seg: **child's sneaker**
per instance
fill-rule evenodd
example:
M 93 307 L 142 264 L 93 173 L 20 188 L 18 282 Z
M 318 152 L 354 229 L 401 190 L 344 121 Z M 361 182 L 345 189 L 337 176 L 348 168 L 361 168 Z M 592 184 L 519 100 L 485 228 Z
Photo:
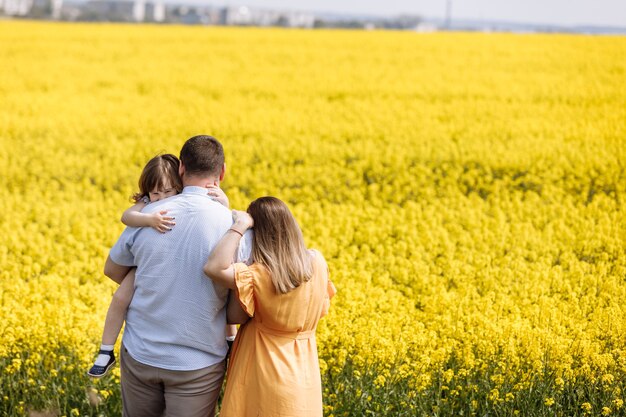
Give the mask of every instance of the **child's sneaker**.
M 100 350 L 99 353 L 101 355 L 108 355 L 109 357 L 107 362 L 103 365 L 97 365 L 98 361 L 94 364 L 88 372 L 88 375 L 92 377 L 99 378 L 105 376 L 110 369 L 116 362 L 114 354 L 112 350 L 110 351 L 104 350 Z

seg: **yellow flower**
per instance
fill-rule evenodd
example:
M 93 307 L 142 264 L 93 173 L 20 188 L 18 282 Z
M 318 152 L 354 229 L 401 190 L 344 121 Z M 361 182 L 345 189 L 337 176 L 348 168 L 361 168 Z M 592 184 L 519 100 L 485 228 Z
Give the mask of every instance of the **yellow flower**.
M 608 407 L 603 407 L 602 410 L 602 415 L 607 416 L 611 414 L 612 410 Z
M 606 374 L 602 376 L 602 383 L 611 385 L 614 381 L 614 376 L 611 374 Z
M 499 390 L 497 389 L 492 389 L 489 394 L 488 397 L 490 401 L 494 402 L 498 400 L 499 400 Z
M 559 390 L 563 389 L 565 382 L 562 377 L 557 377 L 555 380 L 555 384 Z
M 372 412 L 414 408 L 422 395 L 443 383 L 451 401 L 488 397 L 485 414 L 526 395 L 537 377 L 545 393 L 542 407 L 554 410 L 564 389 L 590 388 L 590 398 L 615 398 L 607 405 L 614 416 L 624 409 L 619 385 L 626 377 L 626 354 L 604 342 L 624 335 L 626 255 L 624 240 L 624 110 L 626 78 L 623 69 L 624 37 L 483 35 L 462 33 L 413 35 L 405 32 L 361 32 L 114 26 L 90 28 L 80 25 L 1 21 L 0 30 L 0 84 L 0 181 L 2 236 L 0 240 L 0 374 L 17 401 L 48 403 L 55 394 L 62 403 L 77 403 L 67 396 L 84 388 L 84 370 L 91 364 L 115 284 L 102 276 L 102 262 L 124 227 L 117 219 L 127 207 L 146 159 L 160 150 L 177 153 L 186 135 L 210 127 L 222 139 L 233 175 L 223 184 L 233 207 L 243 208 L 260 195 L 276 195 L 289 203 L 308 244 L 324 253 L 338 293 L 316 332 L 326 402 L 337 405 L 335 394 L 373 374 L 375 387 L 410 389 L 395 403 L 363 393 Z M 114 368 L 111 377 L 93 383 L 92 403 L 113 400 L 121 369 Z M 211 71 L 180 62 L 198 54 L 211 57 Z M 562 415 L 581 414 L 580 405 L 563 401 Z M 491 392 L 475 377 L 485 377 Z M 45 72 L 36 64 L 45 58 Z M 553 382 L 541 375 L 558 375 Z

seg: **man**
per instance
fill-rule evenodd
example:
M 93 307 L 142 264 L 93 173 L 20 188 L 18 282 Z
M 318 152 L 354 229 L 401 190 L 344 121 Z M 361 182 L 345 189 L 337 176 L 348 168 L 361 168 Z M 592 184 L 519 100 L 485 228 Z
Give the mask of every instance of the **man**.
M 164 210 L 177 221 L 172 231 L 162 234 L 151 228 L 127 228 L 111 250 L 105 266 L 105 275 L 119 283 L 131 267 L 136 266 L 135 292 L 127 313 L 126 324 L 121 351 L 121 380 L 124 417 L 162 416 L 167 409 L 167 416 L 203 417 L 214 416 L 225 370 L 224 361 L 227 350 L 225 338 L 226 310 L 228 290 L 215 284 L 203 274 L 203 267 L 209 255 L 222 236 L 232 225 L 231 211 L 207 196 L 207 188 L 219 184 L 225 173 L 223 146 L 211 136 L 196 136 L 189 139 L 181 149 L 179 170 L 184 188 L 181 194 L 147 205 L 143 212 L 156 212 Z M 247 316 L 235 301 L 228 304 L 229 315 L 234 323 L 246 321 Z M 246 234 L 239 247 L 238 260 L 248 260 L 252 235 Z

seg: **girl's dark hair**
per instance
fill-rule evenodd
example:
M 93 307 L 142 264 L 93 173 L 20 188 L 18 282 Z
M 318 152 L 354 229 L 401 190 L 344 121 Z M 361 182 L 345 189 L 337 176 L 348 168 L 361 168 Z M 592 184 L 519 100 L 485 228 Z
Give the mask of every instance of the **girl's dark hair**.
M 179 173 L 179 167 L 180 163 L 178 158 L 171 154 L 163 154 L 153 157 L 145 166 L 138 181 L 139 191 L 132 196 L 132 200 L 136 203 L 148 196 L 151 191 L 166 186 L 168 182 L 179 194 L 182 190 L 182 182 Z

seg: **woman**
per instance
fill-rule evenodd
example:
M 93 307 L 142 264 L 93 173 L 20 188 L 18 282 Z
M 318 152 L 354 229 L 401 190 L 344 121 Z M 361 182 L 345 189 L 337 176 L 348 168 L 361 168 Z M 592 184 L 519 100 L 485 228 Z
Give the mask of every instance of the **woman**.
M 203 271 L 218 284 L 235 290 L 241 306 L 252 319 L 241 326 L 233 347 L 227 382 L 220 417 L 274 416 L 319 417 L 323 415 L 320 373 L 315 336 L 315 330 L 319 319 L 327 313 L 331 298 L 336 291 L 328 276 L 328 266 L 319 252 L 306 249 L 300 229 L 288 208 L 282 201 L 273 197 L 263 197 L 251 202 L 247 212 L 233 211 L 234 223 L 210 256 Z M 241 236 L 254 225 L 252 265 L 248 266 L 242 263 L 232 264 Z

